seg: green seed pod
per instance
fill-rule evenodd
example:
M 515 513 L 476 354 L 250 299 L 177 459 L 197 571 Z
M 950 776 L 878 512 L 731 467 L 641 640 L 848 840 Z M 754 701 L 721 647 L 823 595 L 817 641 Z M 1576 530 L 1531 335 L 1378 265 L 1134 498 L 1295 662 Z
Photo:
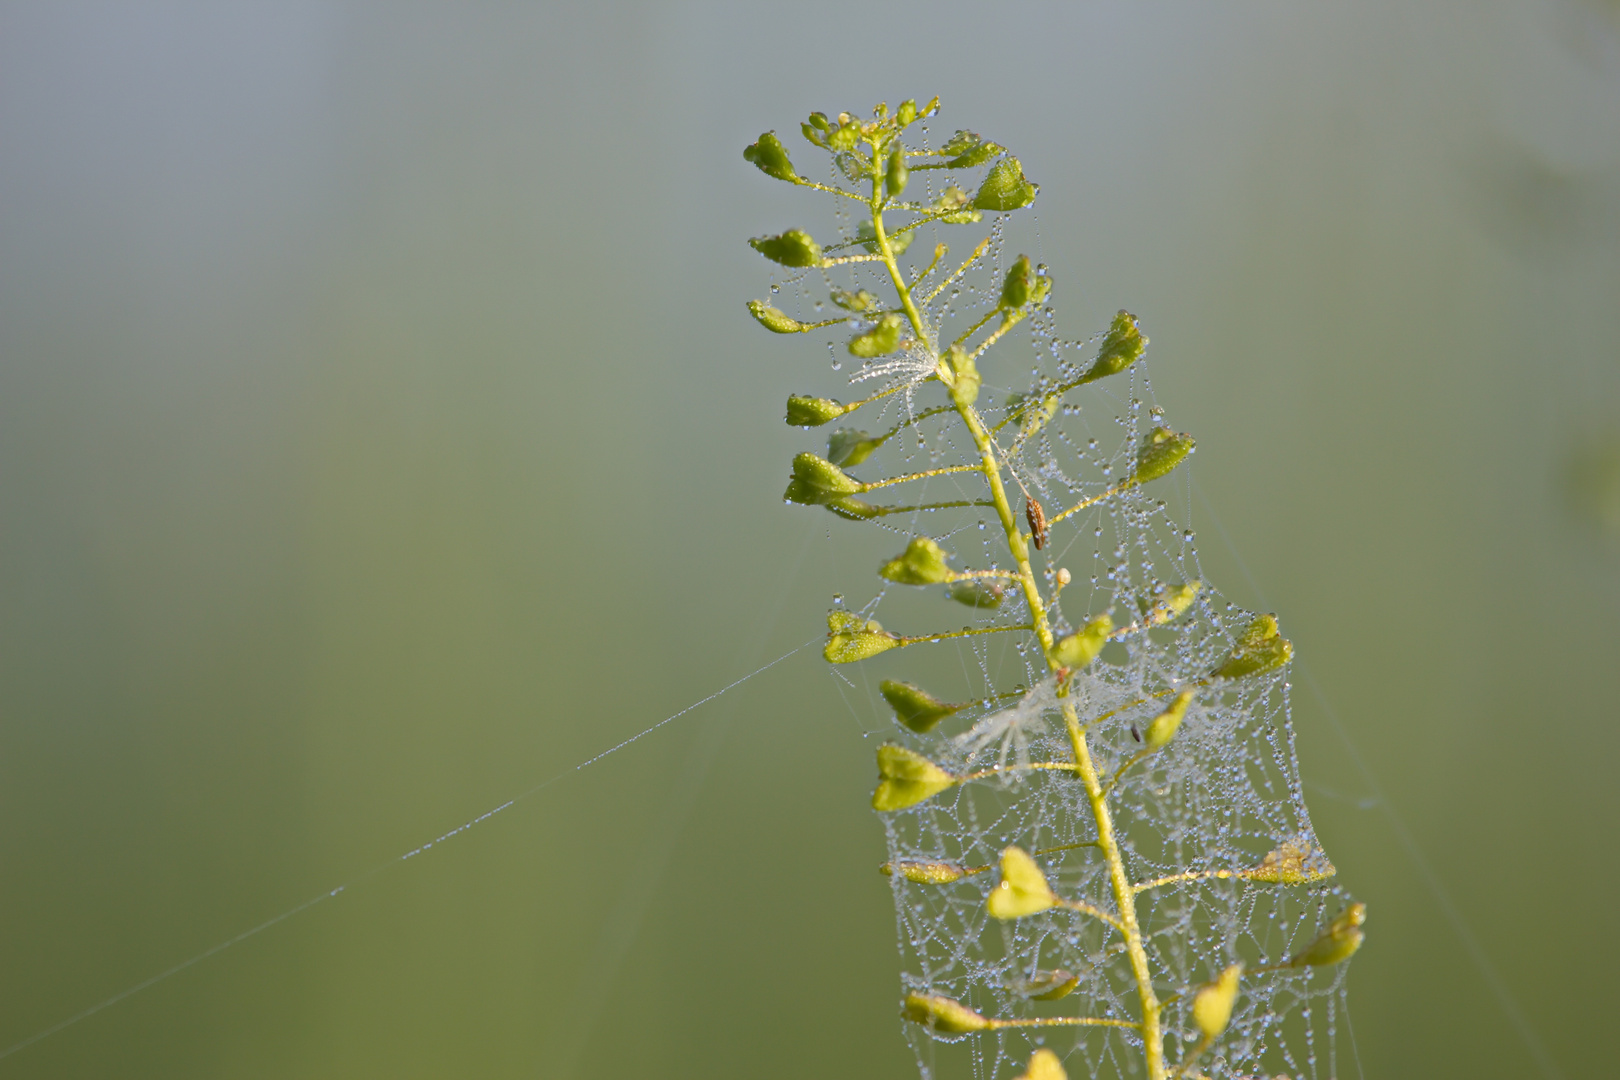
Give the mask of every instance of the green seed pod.
M 1046 271 L 1043 264 L 1037 271 L 1030 297 L 1031 307 L 1039 307 L 1050 294 L 1052 286 L 1052 279 Z
M 1177 433 L 1166 427 L 1159 427 L 1145 436 L 1137 455 L 1137 464 L 1133 479 L 1136 484 L 1145 483 L 1163 476 L 1171 471 L 1195 449 L 1195 440 L 1187 433 Z
M 894 744 L 886 744 L 878 748 L 877 757 L 880 779 L 872 800 L 873 809 L 880 811 L 894 811 L 917 804 L 959 783 L 960 778 L 946 771 L 918 753 Z
M 999 607 L 1005 596 L 1005 588 L 1001 583 L 981 578 L 954 581 L 947 590 L 950 599 L 968 606 L 980 609 L 991 609 Z
M 1058 1000 L 1065 997 L 1078 986 L 1079 976 L 1061 968 L 1050 970 L 1040 970 L 1022 985 L 1023 994 L 1033 1000 L 1044 1001 Z
M 971 354 L 959 346 L 952 346 L 943 357 L 950 369 L 952 376 L 950 388 L 953 402 L 960 407 L 967 407 L 975 402 L 979 394 L 982 380 Z
M 895 712 L 897 720 L 909 729 L 918 733 L 927 733 L 943 720 L 959 711 L 963 706 L 943 702 L 916 686 L 906 683 L 885 679 L 879 685 L 880 693 Z
M 832 126 L 826 114 L 818 111 L 809 115 L 808 122 L 812 127 L 821 132 L 826 132 L 830 130 Z
M 806 139 L 813 144 L 826 149 L 826 136 L 819 130 L 808 123 L 801 123 L 801 132 Z
M 860 491 L 864 486 L 827 460 L 808 452 L 800 452 L 792 461 L 792 480 L 785 497 L 788 501 L 809 504 L 823 504 Z
M 1077 670 L 1085 667 L 1094 659 L 1106 644 L 1113 629 L 1112 619 L 1106 613 L 1089 621 L 1083 629 L 1064 638 L 1053 647 L 1052 658 L 1059 666 Z
M 862 358 L 874 358 L 894 351 L 898 344 L 902 325 L 902 317 L 894 312 L 884 316 L 877 326 L 851 339 L 847 346 L 849 354 Z
M 902 128 L 909 125 L 915 121 L 918 115 L 918 111 L 914 100 L 908 99 L 903 101 L 896 111 L 895 118 L 898 125 Z
M 1002 309 L 1012 309 L 1021 308 L 1030 298 L 1033 275 L 1030 260 L 1026 255 L 1020 255 L 1006 274 L 998 305 Z
M 887 632 L 874 620 L 869 620 L 861 627 L 831 631 L 824 649 L 824 659 L 830 663 L 847 663 L 859 661 L 901 645 L 900 639 L 895 635 Z
M 882 508 L 853 497 L 845 497 L 826 504 L 828 510 L 849 520 L 869 520 L 882 516 L 884 512 Z
M 752 238 L 747 243 L 766 258 L 782 265 L 795 268 L 820 266 L 822 262 L 821 248 L 814 239 L 802 230 L 792 229 L 775 236 Z
M 767 329 L 780 334 L 805 332 L 809 330 L 809 326 L 787 315 L 778 309 L 767 305 L 757 299 L 747 302 L 748 311 Z
M 958 130 L 955 135 L 942 146 L 939 153 L 949 159 L 943 164 L 950 169 L 971 168 L 983 164 L 1000 154 L 1004 148 L 997 144 L 985 141 L 975 133 Z
M 1140 359 L 1149 343 L 1149 339 L 1141 335 L 1135 316 L 1121 309 L 1116 315 L 1099 351 L 1098 357 L 1080 381 L 1086 383 L 1118 373 Z
M 852 466 L 860 464 L 882 445 L 883 438 L 869 436 L 866 432 L 849 429 L 838 429 L 829 436 L 827 460 L 838 466 Z
M 913 992 L 907 994 L 901 1015 L 905 1020 L 922 1025 L 942 1034 L 963 1034 L 987 1030 L 995 1026 L 992 1021 L 955 1000 L 940 996 L 924 995 Z
M 907 186 L 909 173 L 903 148 L 897 145 L 888 160 L 885 178 L 887 193 L 890 198 L 898 198 Z
M 1169 744 L 1176 732 L 1195 693 L 1195 689 L 1189 688 L 1180 692 L 1166 709 L 1147 725 L 1143 733 L 1143 742 L 1146 749 L 1156 751 Z
M 1194 998 L 1192 1009 L 1194 1021 L 1206 1037 L 1213 1039 L 1222 1033 L 1229 1023 L 1244 965 L 1240 962 L 1228 967 L 1212 982 L 1199 989 Z
M 1020 161 L 1014 157 L 1008 156 L 994 166 L 989 172 L 975 197 L 973 204 L 976 209 L 1007 212 L 1017 210 L 1034 202 L 1039 187 L 1025 178 Z
M 797 183 L 799 179 L 784 148 L 773 131 L 761 135 L 757 142 L 748 146 L 744 152 L 745 160 L 755 164 L 760 170 L 773 177 L 784 181 Z
M 1192 604 L 1201 589 L 1201 582 L 1195 581 L 1169 587 L 1150 601 L 1144 600 L 1139 602 L 1143 612 L 1143 622 L 1149 626 L 1156 626 L 1170 622 L 1185 612 Z
M 1232 655 L 1212 672 L 1213 677 L 1235 679 L 1273 670 L 1287 663 L 1292 654 L 1292 643 L 1280 636 L 1275 616 L 1263 615 L 1255 619 L 1235 647 Z
M 897 583 L 911 585 L 929 585 L 947 582 L 955 576 L 948 566 L 946 553 L 935 541 L 925 536 L 912 538 L 903 554 L 886 562 L 879 570 L 880 576 Z
M 807 427 L 820 426 L 842 415 L 846 410 L 845 406 L 833 399 L 793 395 L 787 400 L 786 411 L 786 423 L 793 426 Z
M 835 288 L 831 294 L 831 299 L 834 304 L 849 311 L 858 312 L 864 312 L 869 310 L 876 304 L 877 300 L 873 294 L 864 289 L 853 292 Z
M 845 152 L 852 151 L 859 143 L 861 134 L 860 126 L 852 120 L 846 122 L 842 118 L 845 114 L 841 114 L 841 122 L 839 127 L 830 131 L 828 135 L 828 145 L 830 149 L 839 152 Z
M 1057 901 L 1040 867 L 1030 855 L 1016 846 L 1009 846 L 1002 854 L 1000 862 L 1001 881 L 991 892 L 987 900 L 987 910 L 992 917 L 1005 920 L 1018 918 L 1047 910 L 1056 905 Z
M 880 872 L 885 876 L 892 876 L 897 873 L 905 879 L 919 884 L 940 885 L 949 884 L 961 879 L 968 871 L 964 868 L 954 864 L 942 862 L 903 862 L 885 862 L 880 867 Z
M 879 249 L 876 239 L 876 231 L 871 221 L 866 221 L 857 226 L 856 237 L 866 252 L 876 254 Z M 915 239 L 916 229 L 894 234 L 888 234 L 887 239 L 892 253 L 896 256 L 903 254 Z
M 1033 1053 L 1025 1073 L 1014 1080 L 1068 1080 L 1068 1076 L 1058 1055 L 1050 1048 L 1040 1048 Z
M 1358 950 L 1364 939 L 1364 932 L 1360 928 L 1365 921 L 1365 903 L 1354 902 L 1332 920 L 1313 943 L 1289 961 L 1289 966 L 1295 967 L 1312 966 L 1329 966 L 1346 960 Z

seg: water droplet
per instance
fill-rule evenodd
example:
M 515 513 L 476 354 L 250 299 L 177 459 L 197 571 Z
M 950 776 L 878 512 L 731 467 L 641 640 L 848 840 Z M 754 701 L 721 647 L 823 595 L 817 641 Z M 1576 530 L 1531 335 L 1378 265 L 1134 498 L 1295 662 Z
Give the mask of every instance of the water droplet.
M 770 287 L 770 292 L 773 294 L 778 294 L 780 291 L 780 286 L 777 284 L 772 284 Z

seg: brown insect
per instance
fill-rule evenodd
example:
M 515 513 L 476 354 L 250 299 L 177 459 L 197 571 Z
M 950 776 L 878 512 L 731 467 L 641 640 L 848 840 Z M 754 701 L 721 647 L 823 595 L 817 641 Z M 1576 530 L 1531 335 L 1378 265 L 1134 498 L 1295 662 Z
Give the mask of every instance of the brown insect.
M 1037 550 L 1044 548 L 1048 535 L 1048 525 L 1043 507 L 1035 498 L 1026 494 L 1026 518 L 1030 527 L 1034 545 Z

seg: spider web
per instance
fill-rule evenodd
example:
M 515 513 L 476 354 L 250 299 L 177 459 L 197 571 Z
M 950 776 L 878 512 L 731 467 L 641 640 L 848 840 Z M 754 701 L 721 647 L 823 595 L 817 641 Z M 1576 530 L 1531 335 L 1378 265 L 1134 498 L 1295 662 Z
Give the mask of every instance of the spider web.
M 1299 780 L 1286 667 L 1244 678 L 1212 679 L 1257 617 L 1221 598 L 1201 572 L 1186 497 L 1173 478 L 1121 489 L 1145 435 L 1166 423 L 1142 361 L 1110 379 L 1067 392 L 1049 420 L 1031 405 L 1086 371 L 1093 343 L 1060 340 L 1051 308 L 1045 306 L 979 362 L 986 382 L 976 407 L 995 433 L 1005 478 L 1053 513 L 1100 495 L 1099 502 L 1060 521 L 1034 562 L 1049 597 L 1063 567 L 1073 580 L 1047 612 L 1058 637 L 1105 613 L 1125 628 L 1070 685 L 1100 778 L 1118 778 L 1108 798 L 1122 858 L 1133 883 L 1178 878 L 1137 893 L 1138 914 L 1162 1012 L 1167 1067 L 1210 1078 L 1336 1078 L 1347 966 L 1286 966 L 1348 904 L 1312 827 Z M 1059 908 L 1003 922 L 986 911 L 1001 852 L 1011 844 L 1033 853 L 1057 895 L 1111 912 L 1115 905 L 1087 793 L 1070 771 L 1013 769 L 882 816 L 897 920 L 902 992 L 949 997 L 997 1021 L 1083 1016 L 1134 1021 L 1141 1009 L 1121 932 L 1090 914 Z M 938 678 L 928 689 L 966 706 L 925 735 L 884 716 L 891 739 L 956 774 L 1073 758 L 1044 654 L 1028 632 L 957 638 L 937 650 L 897 649 L 863 664 L 875 675 L 912 680 L 920 666 Z M 865 430 L 834 429 L 826 454 L 837 463 L 839 445 L 883 435 L 881 449 L 848 472 L 871 479 L 979 461 L 942 387 L 925 382 L 944 341 L 996 302 L 1009 259 L 1004 217 L 994 216 L 989 253 L 922 311 L 932 341 L 914 343 L 906 355 L 859 362 L 846 379 L 862 395 L 878 386 L 894 394 L 854 415 Z M 1055 1049 L 1072 1076 L 1125 1077 L 1143 1072 L 1141 1035 L 1127 1027 L 1014 1027 L 954 1036 L 910 1022 L 902 1025 L 924 1078 L 1020 1074 L 1034 1046 Z M 1005 540 L 988 509 L 970 506 L 883 517 L 872 523 L 906 536 L 930 535 L 952 554 L 956 569 L 1009 569 Z M 886 274 L 858 265 L 793 273 L 771 287 L 798 297 L 800 319 L 826 319 L 831 290 L 887 292 Z M 1190 1061 L 1201 1036 L 1191 1006 L 1198 988 L 1238 961 L 1248 966 L 1228 1027 L 1207 1053 Z M 1019 590 L 1008 589 L 996 608 L 959 607 L 938 588 L 937 611 L 973 630 L 1028 625 L 1031 615 Z M 918 504 L 984 500 L 983 479 L 962 472 L 905 485 Z M 1176 690 L 1198 690 L 1173 741 L 1144 759 L 1141 734 Z M 925 225 L 900 262 L 910 278 L 927 265 L 934 239 L 952 241 L 972 230 Z M 1148 613 L 1169 591 L 1189 583 L 1201 586 L 1189 608 L 1156 626 Z M 1300 870 L 1301 884 L 1268 883 L 1237 875 L 1280 860 Z M 945 865 L 960 875 L 941 885 L 892 871 L 907 865 Z M 889 586 L 858 611 L 869 618 L 905 588 Z M 845 244 L 856 243 L 860 212 L 839 214 Z M 952 176 L 917 173 L 932 200 Z M 1066 976 L 1075 988 L 1059 1000 L 1038 999 Z M 911 623 L 929 609 L 902 599 L 902 616 Z M 851 363 L 829 340 L 833 370 Z M 1031 357 L 1027 380 L 1008 373 Z M 854 316 L 857 333 L 876 325 Z

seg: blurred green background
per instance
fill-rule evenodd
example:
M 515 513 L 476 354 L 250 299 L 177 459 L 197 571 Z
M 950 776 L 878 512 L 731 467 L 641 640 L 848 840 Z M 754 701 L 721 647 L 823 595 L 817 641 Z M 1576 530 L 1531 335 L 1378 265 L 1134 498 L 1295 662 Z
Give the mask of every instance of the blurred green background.
M 1617 954 L 1615 623 L 1620 591 L 1620 10 L 1597 0 L 1444 3 L 1232 4 L 239 5 L 6 3 L 0 15 L 0 1049 L 338 885 L 350 890 L 0 1061 L 0 1077 L 908 1077 L 914 1070 L 899 1032 L 894 924 L 869 797 L 875 709 L 843 694 L 811 649 L 418 858 L 396 856 L 615 744 L 819 634 L 830 593 L 866 597 L 886 538 L 779 501 L 788 458 L 805 439 L 779 422 L 787 392 L 836 392 L 833 373 L 760 331 L 742 309 L 767 277 L 744 237 L 829 220 L 829 207 L 746 166 L 740 148 L 768 128 L 792 135 L 804 114 L 942 95 L 941 132 L 970 127 L 1015 149 L 1042 190 L 1033 221 L 1065 337 L 1095 334 L 1122 305 L 1142 317 L 1158 399 L 1198 441 L 1195 503 L 1204 566 L 1234 600 L 1279 612 L 1303 659 L 1295 698 L 1308 797 L 1343 882 L 1371 904 L 1370 939 L 1351 973 L 1354 1044 L 1366 1076 L 1587 1077 L 1607 1068 Z M 1515 998 L 1528 1038 L 1470 955 L 1458 919 Z

